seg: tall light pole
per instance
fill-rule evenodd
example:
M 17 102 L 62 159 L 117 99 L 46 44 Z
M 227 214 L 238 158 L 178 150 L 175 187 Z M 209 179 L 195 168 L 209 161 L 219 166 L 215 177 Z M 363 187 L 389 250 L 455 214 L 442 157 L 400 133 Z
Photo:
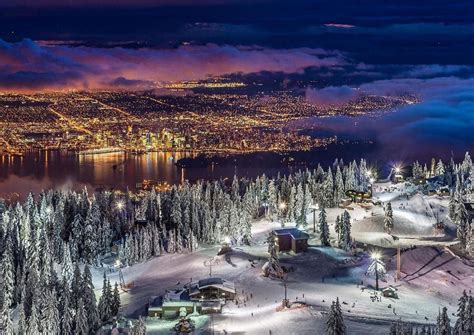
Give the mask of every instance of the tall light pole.
M 317 203 L 312 205 L 309 208 L 312 210 L 313 214 L 313 232 L 316 233 L 316 212 L 319 208 L 318 204 Z

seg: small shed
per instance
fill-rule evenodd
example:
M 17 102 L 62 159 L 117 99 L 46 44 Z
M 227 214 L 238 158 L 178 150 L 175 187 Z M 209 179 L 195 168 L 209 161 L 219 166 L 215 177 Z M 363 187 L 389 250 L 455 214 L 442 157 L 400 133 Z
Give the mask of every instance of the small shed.
M 278 252 L 292 251 L 295 253 L 305 252 L 308 248 L 308 244 L 309 234 L 304 231 L 297 228 L 282 228 L 273 230 L 272 234 L 276 237 L 277 247 Z

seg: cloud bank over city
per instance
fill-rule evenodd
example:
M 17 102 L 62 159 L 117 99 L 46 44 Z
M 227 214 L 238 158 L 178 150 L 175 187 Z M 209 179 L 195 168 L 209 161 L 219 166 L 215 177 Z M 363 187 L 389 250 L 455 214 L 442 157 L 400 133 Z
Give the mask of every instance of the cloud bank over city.
M 346 137 L 351 138 L 357 137 L 362 140 L 373 140 L 395 157 L 409 161 L 421 157 L 435 156 L 440 152 L 448 152 L 456 148 L 457 153 L 468 151 L 474 142 L 474 134 L 472 130 L 474 126 L 474 78 L 460 78 L 451 76 L 426 79 L 410 78 L 381 80 L 363 84 L 355 88 L 345 86 L 320 89 L 311 89 L 307 91 L 307 99 L 313 99 L 317 98 L 319 102 L 323 102 L 352 99 L 356 94 L 385 95 L 395 96 L 409 93 L 418 95 L 421 99 L 420 103 L 405 105 L 396 112 L 378 117 L 368 116 L 359 117 L 356 121 L 349 117 L 335 117 L 322 120 L 319 124 L 318 129 L 331 134 L 338 134 L 342 138 Z
M 15 91 L 69 89 L 101 89 L 118 88 L 141 89 L 159 87 L 160 84 L 173 81 L 192 80 L 201 80 L 212 77 L 235 73 L 244 74 L 263 72 L 298 73 L 309 67 L 328 67 L 344 65 L 345 59 L 340 54 L 312 48 L 278 49 L 209 44 L 200 46 L 183 46 L 173 49 L 137 49 L 76 47 L 43 45 L 26 39 L 16 43 L 10 43 L 0 40 L 0 89 Z

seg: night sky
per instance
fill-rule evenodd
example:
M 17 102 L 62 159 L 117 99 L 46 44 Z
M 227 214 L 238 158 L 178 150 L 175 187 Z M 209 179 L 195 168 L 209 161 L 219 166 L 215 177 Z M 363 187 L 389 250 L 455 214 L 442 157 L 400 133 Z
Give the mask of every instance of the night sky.
M 152 89 L 173 80 L 198 80 L 224 75 L 263 81 L 277 81 L 286 88 L 298 88 L 311 102 L 323 104 L 345 103 L 361 94 L 418 94 L 423 103 L 408 107 L 383 126 L 390 139 L 403 139 L 414 134 L 424 134 L 419 140 L 428 144 L 436 137 L 447 147 L 470 149 L 474 140 L 474 1 L 303 1 L 241 1 L 212 0 L 206 1 L 176 0 L 131 0 L 73 1 L 51 0 L 2 0 L 0 6 L 0 90 L 33 92 L 49 90 L 78 89 L 124 89 L 131 90 Z

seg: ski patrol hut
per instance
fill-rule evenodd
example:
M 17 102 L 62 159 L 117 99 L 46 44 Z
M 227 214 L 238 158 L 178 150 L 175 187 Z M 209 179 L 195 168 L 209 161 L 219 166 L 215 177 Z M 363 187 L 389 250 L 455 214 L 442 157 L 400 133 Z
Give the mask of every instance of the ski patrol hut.
M 200 280 L 197 282 L 191 284 L 189 288 L 189 296 L 191 300 L 208 301 L 224 299 L 225 300 L 234 300 L 236 293 L 235 286 L 233 282 L 227 281 L 219 277 L 212 277 Z
M 278 229 L 274 229 L 272 233 L 275 237 L 278 252 L 293 251 L 294 253 L 298 253 L 307 251 L 308 245 L 309 234 L 297 228 L 282 228 Z

